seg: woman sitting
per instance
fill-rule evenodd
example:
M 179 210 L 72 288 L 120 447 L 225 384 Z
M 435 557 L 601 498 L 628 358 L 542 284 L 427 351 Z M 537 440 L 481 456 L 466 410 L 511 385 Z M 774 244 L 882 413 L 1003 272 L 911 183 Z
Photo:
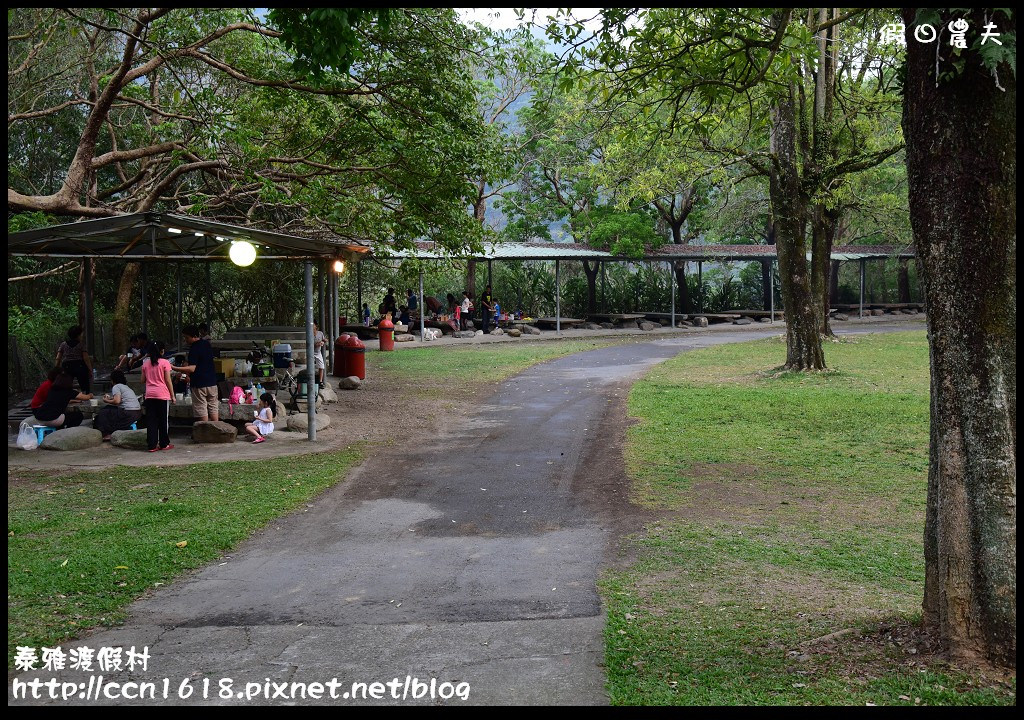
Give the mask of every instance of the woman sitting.
M 94 428 L 100 430 L 103 436 L 103 440 L 109 440 L 112 433 L 118 430 L 127 430 L 140 419 L 142 414 L 140 401 L 137 395 L 126 383 L 124 371 L 114 369 L 111 373 L 111 379 L 114 384 L 109 394 L 104 394 L 103 399 L 105 405 L 97 414 L 93 423 Z
M 39 409 L 46 399 L 52 386 L 54 381 L 61 372 L 61 367 L 54 367 L 47 373 L 47 379 L 42 382 L 35 392 L 29 406 L 31 410 Z
M 39 408 L 34 410 L 33 414 L 37 424 L 53 427 L 60 429 L 79 426 L 83 419 L 83 414 L 77 410 L 67 410 L 68 404 L 74 400 L 91 400 L 93 396 L 89 394 L 77 392 L 73 386 L 73 377 L 66 372 L 62 371 L 53 382 L 45 401 Z

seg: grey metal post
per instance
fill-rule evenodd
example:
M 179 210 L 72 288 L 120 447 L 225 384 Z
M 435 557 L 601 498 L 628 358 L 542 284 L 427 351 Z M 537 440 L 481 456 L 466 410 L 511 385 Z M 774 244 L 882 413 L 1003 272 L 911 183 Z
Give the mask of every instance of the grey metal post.
M 143 262 L 141 265 L 142 280 L 141 285 L 141 326 L 142 332 L 148 335 L 147 316 L 147 264 Z
M 676 285 L 674 270 L 672 261 L 668 261 L 668 265 L 670 278 L 671 300 L 671 326 L 674 330 L 676 326 L 675 311 Z
M 424 289 L 423 270 L 421 265 L 419 273 L 419 305 L 420 335 L 421 341 L 424 336 L 425 326 L 424 307 L 425 309 L 424 296 Z
M 210 262 L 208 259 L 205 263 L 206 287 L 206 306 L 205 310 L 206 320 L 206 324 L 212 334 L 212 293 L 211 270 Z
M 607 313 L 606 283 L 605 268 L 606 262 L 601 259 L 601 280 L 602 308 L 602 312 Z
M 561 330 L 560 325 L 560 261 L 556 258 L 556 333 L 560 334 Z
M 488 276 L 488 280 L 487 284 L 492 287 L 492 291 L 493 293 L 492 276 L 492 260 L 489 259 L 487 262 Z
M 179 261 L 176 265 L 176 294 L 177 300 L 176 333 L 172 343 L 180 343 L 182 329 L 182 303 L 181 280 L 181 265 Z M 175 346 L 170 343 L 168 347 Z
M 860 266 L 860 296 L 859 317 L 864 318 L 865 281 L 866 260 L 862 257 L 859 262 Z
M 322 260 L 317 266 L 317 280 L 316 284 L 317 300 L 317 311 L 316 318 L 322 330 L 326 324 L 325 309 L 326 311 L 326 295 L 325 291 L 326 279 L 326 275 L 324 271 L 325 264 Z
M 703 313 L 703 300 L 702 267 L 702 261 L 698 261 L 698 309 L 700 313 Z
M 357 282 L 357 314 L 361 321 L 362 318 L 363 308 L 362 289 L 361 266 L 361 262 L 357 262 L 356 266 Z
M 771 260 L 769 267 L 769 288 L 770 300 L 771 322 L 773 324 L 775 319 L 774 316 L 774 269 L 775 261 Z
M 328 367 L 333 373 L 334 361 L 334 347 L 335 335 L 338 323 L 335 317 L 337 308 L 336 295 L 337 279 L 337 275 L 332 266 L 329 266 L 330 272 L 328 276 L 328 331 L 327 335 L 328 341 Z M 328 374 L 325 368 L 325 382 Z
M 315 364 L 313 359 L 314 345 L 314 333 L 313 328 L 314 316 L 313 293 L 312 262 L 306 259 L 305 264 L 305 290 L 306 310 L 305 314 L 306 334 L 306 362 L 307 384 L 307 402 L 308 440 L 315 441 L 316 437 L 316 414 L 315 405 L 317 394 Z
M 86 326 L 85 330 L 86 342 L 89 352 L 93 353 L 94 359 L 100 356 L 95 345 L 94 320 L 93 283 L 93 261 L 90 257 L 83 260 L 83 276 L 85 300 L 85 318 Z

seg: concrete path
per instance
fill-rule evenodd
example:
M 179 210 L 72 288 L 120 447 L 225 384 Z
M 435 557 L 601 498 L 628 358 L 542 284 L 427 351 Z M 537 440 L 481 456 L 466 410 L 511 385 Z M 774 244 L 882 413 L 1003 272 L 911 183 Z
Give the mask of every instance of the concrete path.
M 246 682 L 341 682 L 338 702 L 401 702 L 405 679 L 469 684 L 468 702 L 498 704 L 598 704 L 606 702 L 603 662 L 603 615 L 595 582 L 609 546 L 613 523 L 603 510 L 593 453 L 609 441 L 598 429 L 615 402 L 643 370 L 684 350 L 778 333 L 745 331 L 674 338 L 595 350 L 539 365 L 501 385 L 478 413 L 454 423 L 432 445 L 408 450 L 391 449 L 368 460 L 349 481 L 326 493 L 303 511 L 277 521 L 229 557 L 133 605 L 127 625 L 68 645 L 150 647 L 148 673 L 106 674 L 107 681 L 169 680 L 170 702 L 236 704 Z M 399 699 L 343 699 L 352 682 L 386 682 L 400 678 Z M 190 679 L 195 693 L 184 702 L 176 694 L 184 679 Z M 231 678 L 230 699 L 217 694 L 223 678 Z M 63 680 L 88 681 L 87 673 L 62 672 Z M 209 699 L 201 698 L 203 678 L 210 679 Z M 288 700 L 319 705 L 329 700 Z M 428 694 L 418 702 L 442 703 Z M 261 693 L 251 703 L 268 703 Z

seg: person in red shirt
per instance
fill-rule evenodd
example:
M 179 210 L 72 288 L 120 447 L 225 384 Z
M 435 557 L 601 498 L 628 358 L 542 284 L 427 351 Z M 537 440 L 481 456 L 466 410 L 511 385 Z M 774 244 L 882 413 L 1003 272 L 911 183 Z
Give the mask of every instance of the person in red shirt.
M 61 367 L 54 367 L 48 372 L 47 377 L 36 390 L 30 403 L 30 409 L 38 409 L 45 401 L 48 395 L 54 381 L 61 371 Z

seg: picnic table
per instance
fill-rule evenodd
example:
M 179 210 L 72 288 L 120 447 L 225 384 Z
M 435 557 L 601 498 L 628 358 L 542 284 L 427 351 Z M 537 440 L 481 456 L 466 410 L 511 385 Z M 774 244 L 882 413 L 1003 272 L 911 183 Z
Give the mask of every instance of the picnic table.
M 628 313 L 624 314 L 608 313 L 595 313 L 587 315 L 589 319 L 600 322 L 601 321 L 616 323 L 639 320 L 644 319 L 648 315 L 641 313 Z M 566 321 L 563 318 L 563 323 Z
M 559 321 L 562 328 L 569 328 L 575 325 L 581 324 L 586 321 L 580 319 L 561 317 L 559 320 L 554 317 L 536 318 L 533 324 L 540 326 L 548 326 L 555 327 Z

